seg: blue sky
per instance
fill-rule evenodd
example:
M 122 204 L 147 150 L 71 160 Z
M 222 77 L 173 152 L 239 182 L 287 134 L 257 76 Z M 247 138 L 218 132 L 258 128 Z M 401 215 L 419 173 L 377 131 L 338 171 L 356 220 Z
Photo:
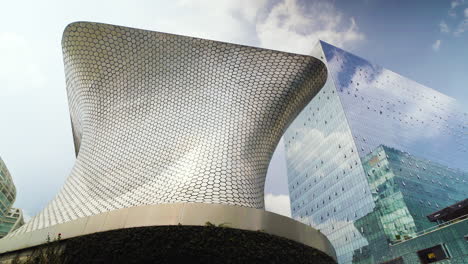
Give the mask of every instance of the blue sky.
M 9 1 L 2 4 L 2 14 L 0 18 L 0 124 L 0 155 L 8 166 L 18 189 L 17 207 L 24 208 L 27 214 L 34 215 L 53 197 L 63 183 L 73 165 L 74 155 L 67 101 L 60 43 L 62 32 L 66 25 L 75 21 L 94 21 L 199 37 L 305 54 L 309 52 L 319 38 L 358 55 L 400 74 L 460 100 L 468 112 L 468 1 L 431 0 L 395 1 L 373 0 L 335 1 L 287 0 L 219 0 L 125 1 L 121 0 L 107 1 L 66 1 L 62 0 L 32 1 Z M 271 162 L 266 185 L 266 199 L 267 209 L 286 214 L 289 210 L 283 149 L 281 144 Z
M 337 8 L 344 10 L 350 15 L 354 16 L 359 27 L 366 37 L 353 51 L 363 57 L 382 66 L 464 102 L 468 102 L 468 18 L 468 1 L 418 0 L 404 1 L 400 0 L 392 1 L 375 1 L 359 0 L 357 1 L 343 1 L 337 2 Z M 468 111 L 468 106 L 465 106 L 465 111 Z

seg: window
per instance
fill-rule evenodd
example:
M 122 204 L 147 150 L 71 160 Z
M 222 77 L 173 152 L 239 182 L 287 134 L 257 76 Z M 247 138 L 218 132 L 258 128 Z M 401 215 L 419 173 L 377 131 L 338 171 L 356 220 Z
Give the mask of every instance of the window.
M 417 253 L 421 263 L 425 264 L 432 263 L 446 259 L 450 258 L 448 251 L 445 244 L 443 245 L 439 245 L 429 248 L 418 251 Z

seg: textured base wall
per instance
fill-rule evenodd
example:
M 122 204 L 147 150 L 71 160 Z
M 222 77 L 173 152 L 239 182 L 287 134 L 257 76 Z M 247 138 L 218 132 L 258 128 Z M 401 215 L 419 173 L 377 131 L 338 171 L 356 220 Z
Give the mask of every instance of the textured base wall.
M 50 245 L 47 241 L 53 241 L 60 237 L 60 244 L 67 244 L 67 256 L 75 257 L 79 254 L 117 254 L 121 250 L 130 254 L 141 249 L 157 253 L 162 248 L 164 252 L 185 252 L 185 256 L 199 255 L 201 259 L 205 251 L 207 257 L 214 258 L 228 254 L 228 251 L 239 252 L 248 251 L 252 247 L 252 252 L 246 255 L 272 257 L 276 254 L 286 254 L 288 245 L 297 245 L 299 251 L 295 250 L 293 254 L 324 254 L 336 260 L 336 253 L 327 238 L 317 230 L 290 218 L 262 210 L 237 206 L 189 203 L 187 204 L 174 204 L 143 206 L 121 209 L 103 213 L 15 236 L 0 239 L 0 258 L 15 255 L 18 251 L 27 256 L 31 255 L 31 250 Z M 280 247 L 269 250 L 268 239 L 286 241 Z M 79 243 L 89 247 L 82 249 Z M 224 229 L 218 227 L 229 227 Z M 233 259 L 237 259 L 234 254 Z
M 56 255 L 50 256 L 58 263 L 313 263 L 317 264 L 326 263 L 336 263 L 332 258 L 315 249 L 290 240 L 261 232 L 250 231 L 228 228 L 209 226 L 160 226 L 158 227 L 146 227 L 116 230 L 83 236 L 59 242 L 58 246 L 64 247 Z M 23 255 L 21 263 L 34 260 L 46 254 L 40 254 L 41 248 L 37 248 L 35 252 L 29 251 L 30 258 Z M 12 253 L 8 256 L 3 256 L 3 260 L 9 259 L 13 261 L 15 253 Z M 46 250 L 42 248 L 42 252 L 52 252 Z M 58 255 L 58 259 L 53 257 Z

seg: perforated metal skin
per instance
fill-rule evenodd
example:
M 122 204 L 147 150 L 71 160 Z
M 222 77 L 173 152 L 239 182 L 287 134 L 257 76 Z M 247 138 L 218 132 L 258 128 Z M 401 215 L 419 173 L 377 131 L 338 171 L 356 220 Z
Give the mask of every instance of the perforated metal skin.
M 191 202 L 214 203 L 260 208 L 264 206 L 264 181 L 271 156 L 286 127 L 321 88 L 324 84 L 327 76 L 325 65 L 314 57 L 169 34 L 96 23 L 78 22 L 69 25 L 65 30 L 62 42 L 67 86 L 73 133 L 77 157 L 75 165 L 63 188 L 44 210 L 18 232 L 24 232 L 115 209 L 147 204 Z

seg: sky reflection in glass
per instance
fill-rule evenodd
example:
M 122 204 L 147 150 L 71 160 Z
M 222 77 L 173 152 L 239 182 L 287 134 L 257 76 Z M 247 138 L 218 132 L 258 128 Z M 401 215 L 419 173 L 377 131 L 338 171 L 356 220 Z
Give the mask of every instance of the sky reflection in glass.
M 340 263 L 356 263 L 381 262 L 395 257 L 399 251 L 389 252 L 388 244 L 402 238 L 414 236 L 419 230 L 435 225 L 426 220 L 425 216 L 464 198 L 468 192 L 468 128 L 468 118 L 456 100 L 326 43 L 320 41 L 313 50 L 312 55 L 323 60 L 328 65 L 329 77 L 325 86 L 286 131 L 284 138 L 288 171 L 288 185 L 290 193 L 292 216 L 296 219 L 319 229 L 330 239 L 335 247 Z

